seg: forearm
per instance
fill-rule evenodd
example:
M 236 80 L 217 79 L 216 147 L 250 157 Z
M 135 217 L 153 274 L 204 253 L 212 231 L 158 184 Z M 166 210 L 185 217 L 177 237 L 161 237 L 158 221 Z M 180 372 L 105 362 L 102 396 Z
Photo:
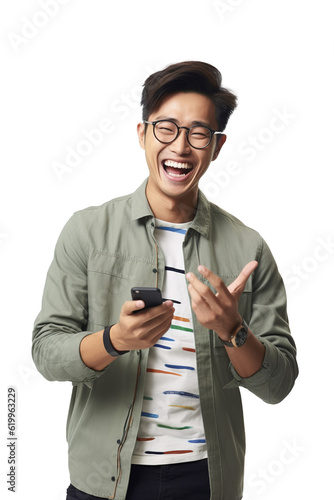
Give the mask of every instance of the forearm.
M 247 378 L 253 375 L 261 369 L 265 353 L 265 347 L 248 328 L 247 340 L 244 345 L 238 348 L 226 346 L 226 351 L 233 366 L 241 378 Z
M 88 335 L 81 340 L 80 347 L 80 353 L 82 360 L 86 366 L 96 371 L 100 371 L 107 367 L 111 363 L 117 358 L 110 355 L 106 350 L 104 346 L 103 337 L 104 329 L 95 333 Z
M 172 319 L 174 311 L 173 302 L 169 300 L 158 306 L 150 308 L 137 314 L 132 314 L 136 310 L 143 309 L 145 303 L 140 300 L 138 301 L 128 301 L 124 303 L 121 310 L 119 322 L 113 325 L 109 332 L 110 341 L 114 349 L 121 354 L 133 350 L 145 349 L 153 346 L 162 335 L 169 329 Z M 80 348 L 80 353 L 82 360 L 87 366 L 96 371 L 101 371 L 117 358 L 107 353 L 103 340 L 104 330 L 103 330 L 87 336 L 81 341 Z

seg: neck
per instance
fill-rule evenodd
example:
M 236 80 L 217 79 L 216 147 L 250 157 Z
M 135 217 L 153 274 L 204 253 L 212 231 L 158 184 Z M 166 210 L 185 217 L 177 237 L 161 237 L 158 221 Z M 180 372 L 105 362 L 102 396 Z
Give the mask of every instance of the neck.
M 196 211 L 198 196 L 198 189 L 191 192 L 186 195 L 179 198 L 172 198 L 162 193 L 158 193 L 150 190 L 148 185 L 146 189 L 146 195 L 152 211 L 155 217 L 166 222 L 181 223 L 192 221 L 195 215 Z

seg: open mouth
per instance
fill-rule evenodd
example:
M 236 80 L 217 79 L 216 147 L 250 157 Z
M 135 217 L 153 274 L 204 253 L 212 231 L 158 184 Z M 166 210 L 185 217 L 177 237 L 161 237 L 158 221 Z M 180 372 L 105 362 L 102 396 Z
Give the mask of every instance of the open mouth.
M 193 167 L 190 163 L 183 163 L 170 160 L 167 160 L 163 162 L 163 167 L 168 176 L 173 177 L 176 179 L 180 179 L 184 178 L 192 171 Z

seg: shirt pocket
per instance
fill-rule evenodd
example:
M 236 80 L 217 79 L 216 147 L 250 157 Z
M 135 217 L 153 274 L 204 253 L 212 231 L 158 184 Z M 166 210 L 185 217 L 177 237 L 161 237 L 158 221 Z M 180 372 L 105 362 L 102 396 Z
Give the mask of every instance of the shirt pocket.
M 152 282 L 155 278 L 152 270 L 154 263 L 149 259 L 120 254 L 110 254 L 106 252 L 100 252 L 94 251 L 90 259 L 87 271 L 88 284 L 89 302 L 88 312 L 90 321 L 102 327 L 118 322 L 121 309 L 125 301 L 132 300 L 131 295 L 131 288 L 134 286 L 152 286 Z

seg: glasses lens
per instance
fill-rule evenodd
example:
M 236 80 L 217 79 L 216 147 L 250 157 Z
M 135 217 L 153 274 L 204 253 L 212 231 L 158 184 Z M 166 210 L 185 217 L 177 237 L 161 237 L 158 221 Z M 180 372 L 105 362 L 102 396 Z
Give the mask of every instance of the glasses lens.
M 176 125 L 172 122 L 168 121 L 161 121 L 156 123 L 154 133 L 155 131 L 156 138 L 160 141 L 164 143 L 168 143 L 173 141 L 176 138 L 178 130 Z
M 210 143 L 211 139 L 211 130 L 204 126 L 196 126 L 191 128 L 188 135 L 189 141 L 190 144 L 194 147 L 199 149 L 204 148 Z

